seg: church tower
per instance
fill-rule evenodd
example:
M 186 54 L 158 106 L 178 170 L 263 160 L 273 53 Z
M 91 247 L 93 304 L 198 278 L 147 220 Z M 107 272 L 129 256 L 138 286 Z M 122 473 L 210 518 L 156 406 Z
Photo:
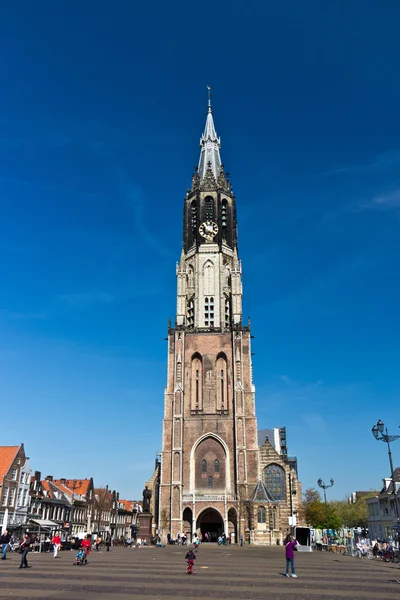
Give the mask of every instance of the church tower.
M 200 159 L 184 201 L 183 220 L 183 248 L 177 268 L 177 305 L 175 326 L 168 330 L 168 368 L 163 427 L 158 523 L 164 537 L 169 530 L 173 536 L 182 531 L 190 535 L 209 532 L 213 538 L 225 532 L 238 537 L 243 528 L 245 499 L 249 498 L 258 482 L 258 449 L 254 389 L 252 377 L 250 324 L 242 325 L 242 269 L 238 253 L 236 202 L 228 175 L 224 170 L 220 154 L 221 143 L 215 129 L 210 93 L 205 128 L 200 141 Z

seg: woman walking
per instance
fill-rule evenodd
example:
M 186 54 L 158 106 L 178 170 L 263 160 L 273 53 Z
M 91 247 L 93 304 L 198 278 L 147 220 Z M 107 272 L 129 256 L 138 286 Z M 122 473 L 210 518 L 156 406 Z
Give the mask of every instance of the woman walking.
M 58 551 L 60 550 L 61 546 L 61 539 L 58 533 L 59 532 L 56 532 L 52 539 L 53 549 L 53 554 L 54 558 L 57 558 Z
M 294 547 L 298 544 L 297 540 L 293 538 L 294 537 L 290 535 L 286 538 L 285 542 L 286 562 L 286 577 L 289 577 L 289 568 L 291 565 L 292 577 L 297 579 L 297 575 L 295 574 L 294 555 Z

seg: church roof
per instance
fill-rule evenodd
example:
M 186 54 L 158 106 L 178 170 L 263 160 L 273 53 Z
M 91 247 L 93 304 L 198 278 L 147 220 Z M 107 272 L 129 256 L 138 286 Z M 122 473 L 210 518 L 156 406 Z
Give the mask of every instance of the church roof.
M 254 490 L 253 494 L 251 498 L 252 502 L 276 502 L 276 501 L 267 489 L 265 485 L 260 478 Z
M 221 164 L 220 152 L 221 142 L 217 135 L 215 128 L 211 103 L 211 97 L 210 88 L 208 88 L 208 108 L 205 129 L 200 141 L 200 149 L 201 147 L 198 172 L 201 181 L 203 181 L 208 167 L 210 167 L 216 180 L 220 172 Z

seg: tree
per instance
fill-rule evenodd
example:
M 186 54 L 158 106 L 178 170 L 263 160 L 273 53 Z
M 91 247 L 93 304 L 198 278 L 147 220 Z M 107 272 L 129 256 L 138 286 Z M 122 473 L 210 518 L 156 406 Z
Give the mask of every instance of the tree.
M 324 529 L 328 527 L 331 529 L 339 529 L 342 525 L 342 518 L 337 514 L 332 506 L 328 505 L 326 510 L 324 503 L 315 501 L 309 503 L 305 508 L 305 519 L 308 525 L 318 529 Z
M 160 512 L 160 519 L 159 524 L 161 532 L 164 533 L 170 526 L 170 516 L 169 512 L 166 508 L 162 508 Z
M 107 521 L 107 515 L 108 517 L 108 523 L 110 519 L 111 499 L 111 494 L 107 486 L 94 489 L 93 511 L 94 521 L 97 527 L 97 532 L 99 533 L 101 525 Z
M 338 501 L 330 502 L 329 504 L 340 517 L 345 527 L 352 528 L 356 527 L 367 528 L 367 505 L 366 500 L 368 498 L 376 496 L 378 492 L 372 491 L 359 498 L 356 502 Z
M 310 504 L 314 502 L 321 502 L 321 496 L 318 490 L 314 488 L 308 488 L 304 493 L 303 505 L 308 506 L 306 505 Z

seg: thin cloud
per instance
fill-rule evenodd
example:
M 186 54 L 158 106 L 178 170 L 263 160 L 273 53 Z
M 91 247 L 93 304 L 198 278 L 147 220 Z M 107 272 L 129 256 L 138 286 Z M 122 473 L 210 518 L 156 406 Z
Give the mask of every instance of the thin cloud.
M 354 173 L 360 173 L 368 171 L 380 171 L 400 164 L 400 151 L 395 151 L 380 155 L 368 162 L 359 164 L 340 167 L 320 174 L 320 177 L 336 175 L 342 175 Z
M 389 209 L 395 209 L 400 208 L 400 189 L 397 189 L 394 191 L 374 198 L 373 202 L 376 207 L 384 208 Z
M 45 312 L 11 312 L 10 311 L 9 316 L 10 317 L 17 320 L 39 320 L 47 318 L 47 313 Z
M 108 304 L 113 302 L 116 298 L 115 294 L 107 293 L 86 293 L 64 294 L 60 294 L 59 297 L 62 301 L 64 301 L 72 307 L 83 307 L 93 303 Z
M 373 199 L 364 202 L 359 201 L 340 207 L 322 216 L 322 217 L 315 225 L 316 228 L 321 228 L 331 222 L 334 222 L 348 215 L 356 215 L 368 211 L 387 210 L 387 211 L 400 209 L 400 188 L 390 192 L 375 196 Z
M 282 374 L 284 375 L 279 375 L 279 379 L 285 384 L 289 386 L 293 385 L 293 383 L 289 376 Z
M 150 231 L 147 225 L 144 215 L 146 205 L 144 192 L 140 186 L 134 182 L 124 170 L 119 165 L 115 169 L 116 178 L 122 194 L 126 202 L 132 213 L 136 232 L 151 249 L 164 258 L 169 253 L 165 247 Z

